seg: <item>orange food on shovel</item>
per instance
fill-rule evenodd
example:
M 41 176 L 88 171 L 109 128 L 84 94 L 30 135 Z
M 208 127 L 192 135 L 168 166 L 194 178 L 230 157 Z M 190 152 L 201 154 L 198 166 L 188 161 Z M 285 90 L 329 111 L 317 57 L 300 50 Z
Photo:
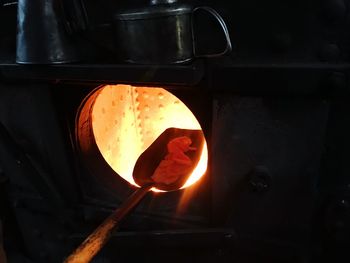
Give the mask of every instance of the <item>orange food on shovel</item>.
M 167 185 L 171 184 L 177 181 L 180 176 L 186 175 L 192 171 L 192 160 L 185 153 L 189 151 L 194 151 L 198 148 L 194 147 L 190 147 L 192 141 L 188 136 L 183 136 L 172 139 L 167 145 L 168 154 L 165 157 L 160 163 L 151 177 L 155 183 L 163 183 Z
M 197 165 L 201 156 L 202 151 L 205 139 L 204 136 L 203 131 L 199 130 L 182 129 L 174 128 L 168 128 L 144 151 L 138 159 L 134 167 L 133 176 L 136 183 L 141 186 L 148 184 L 154 184 L 154 187 L 163 191 L 172 191 L 180 189 L 185 183 Z

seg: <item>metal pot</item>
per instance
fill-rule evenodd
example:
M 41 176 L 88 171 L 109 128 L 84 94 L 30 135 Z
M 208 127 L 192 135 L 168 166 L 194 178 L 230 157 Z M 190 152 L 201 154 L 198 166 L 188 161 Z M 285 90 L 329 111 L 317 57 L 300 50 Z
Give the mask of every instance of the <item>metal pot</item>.
M 17 28 L 16 62 L 20 64 L 59 64 L 77 61 L 77 56 L 73 41 L 68 34 L 65 27 L 65 23 L 63 17 L 63 10 L 61 0 L 34 1 L 26 0 L 18 0 Z
M 213 9 L 209 7 L 199 7 L 193 8 L 187 5 L 175 3 L 175 0 L 152 0 L 151 6 L 143 8 L 123 11 L 115 14 L 114 19 L 114 26 L 116 33 L 119 54 L 124 61 L 132 63 L 149 64 L 169 64 L 182 63 L 190 61 L 197 57 L 218 57 L 230 52 L 232 48 L 228 30 L 224 21 L 220 15 Z M 199 55 L 196 51 L 196 45 L 194 37 L 193 22 L 193 14 L 199 10 L 206 11 L 216 19 L 220 25 L 225 35 L 226 41 L 226 46 L 224 50 L 214 54 Z

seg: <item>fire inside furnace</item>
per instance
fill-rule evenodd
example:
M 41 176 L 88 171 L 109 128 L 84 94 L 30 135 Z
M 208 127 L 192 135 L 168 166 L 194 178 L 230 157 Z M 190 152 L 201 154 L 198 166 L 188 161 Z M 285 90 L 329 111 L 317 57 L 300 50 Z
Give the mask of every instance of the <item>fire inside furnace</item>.
M 104 86 L 97 91 L 99 93 L 93 105 L 91 114 L 92 120 L 92 128 L 96 143 L 103 157 L 116 173 L 131 184 L 137 186 L 132 175 L 135 164 L 141 154 L 168 128 L 193 129 L 202 130 L 198 121 L 188 107 L 176 97 L 166 90 L 161 88 L 139 87 L 117 84 L 119 85 L 108 85 Z M 193 184 L 199 180 L 207 169 L 208 155 L 207 145 L 204 139 L 204 143 L 199 161 L 192 173 L 182 187 L 185 188 Z

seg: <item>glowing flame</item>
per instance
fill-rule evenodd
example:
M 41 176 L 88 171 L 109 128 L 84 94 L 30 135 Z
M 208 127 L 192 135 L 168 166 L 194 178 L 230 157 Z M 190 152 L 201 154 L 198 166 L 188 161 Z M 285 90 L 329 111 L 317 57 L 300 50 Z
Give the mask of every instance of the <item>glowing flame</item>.
M 137 87 L 119 84 L 105 86 L 100 89 L 92 110 L 92 120 L 93 131 L 98 148 L 108 164 L 123 178 L 131 184 L 136 185 L 132 175 L 134 166 L 138 158 L 144 150 L 148 148 L 165 129 L 172 127 L 186 129 L 201 129 L 200 124 L 187 106 L 171 93 L 161 88 Z M 202 152 L 200 160 L 198 164 L 182 188 L 186 188 L 199 180 L 205 172 L 207 168 L 208 156 L 207 144 L 205 142 Z

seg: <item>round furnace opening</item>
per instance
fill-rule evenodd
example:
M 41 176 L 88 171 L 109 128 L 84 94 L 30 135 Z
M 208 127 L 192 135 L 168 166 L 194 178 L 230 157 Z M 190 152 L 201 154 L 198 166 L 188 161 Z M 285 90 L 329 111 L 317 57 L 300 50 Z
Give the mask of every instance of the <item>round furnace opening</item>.
M 162 88 L 144 87 L 139 87 L 117 84 L 119 85 L 106 85 L 101 87 L 94 91 L 84 103 L 78 121 L 78 139 L 81 150 L 89 148 L 86 143 L 87 138 L 81 138 L 82 136 L 87 137 L 93 137 L 99 151 L 108 165 L 121 177 L 131 184 L 137 186 L 132 176 L 133 169 L 138 158 L 156 139 L 166 128 L 201 129 L 199 122 L 191 111 L 186 105 L 170 92 Z M 182 187 L 185 188 L 197 182 L 204 174 L 207 168 L 208 156 L 207 144 L 204 142 L 200 159 L 197 166 Z M 87 125 L 91 132 L 79 132 L 79 127 L 86 129 Z

